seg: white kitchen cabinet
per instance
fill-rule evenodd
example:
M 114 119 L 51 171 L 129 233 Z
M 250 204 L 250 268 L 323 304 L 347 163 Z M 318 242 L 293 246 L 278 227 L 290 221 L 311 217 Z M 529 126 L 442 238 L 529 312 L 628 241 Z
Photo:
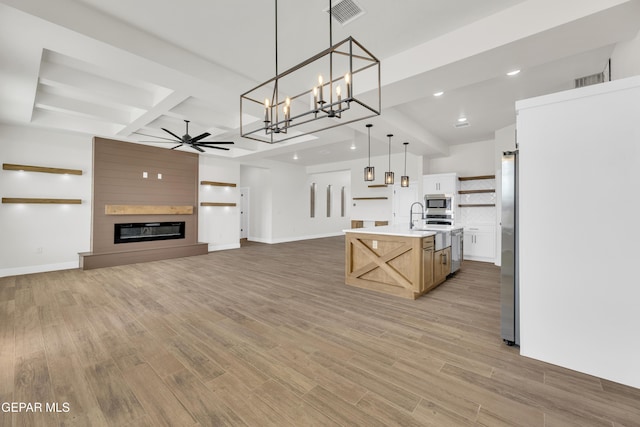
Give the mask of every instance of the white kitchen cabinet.
M 453 195 L 457 193 L 458 184 L 457 173 L 446 173 L 444 174 L 431 174 L 423 176 L 423 194 L 451 194 Z
M 489 262 L 495 262 L 496 250 L 496 234 L 494 226 L 466 226 L 464 229 L 464 237 L 463 256 L 465 260 L 471 260 Z

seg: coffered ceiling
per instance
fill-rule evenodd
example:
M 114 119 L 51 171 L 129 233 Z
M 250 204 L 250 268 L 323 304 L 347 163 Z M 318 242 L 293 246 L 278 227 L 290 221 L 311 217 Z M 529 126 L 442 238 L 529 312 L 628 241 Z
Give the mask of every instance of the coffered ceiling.
M 204 154 L 249 160 L 270 159 L 309 165 L 365 157 L 365 123 L 351 124 L 299 140 L 270 145 L 239 137 L 239 94 L 274 76 L 274 2 L 253 0 L 220 1 L 196 0 L 177 2 L 150 0 L 0 0 L 0 122 L 66 130 L 133 141 L 150 140 L 134 132 L 163 136 L 162 126 L 182 135 L 185 119 L 191 120 L 190 135 L 209 132 L 213 139 L 236 141 L 231 151 L 212 150 Z M 450 145 L 492 139 L 495 130 L 515 122 L 515 100 L 573 88 L 574 79 L 603 71 L 616 43 L 634 38 L 640 27 L 640 1 L 606 0 L 482 0 L 405 0 L 398 2 L 378 0 L 354 0 L 366 13 L 344 26 L 333 21 L 333 42 L 351 35 L 381 60 L 383 115 L 374 119 L 372 155 L 387 154 L 386 133 L 395 134 L 393 152 L 402 152 L 402 141 L 409 141 L 412 153 L 429 156 L 446 156 Z M 329 46 L 327 0 L 279 0 L 278 41 L 280 71 L 293 66 Z M 460 116 L 466 116 L 469 126 L 455 127 Z M 508 77 L 505 72 L 521 68 L 519 75 Z M 155 144 L 169 148 L 172 144 Z

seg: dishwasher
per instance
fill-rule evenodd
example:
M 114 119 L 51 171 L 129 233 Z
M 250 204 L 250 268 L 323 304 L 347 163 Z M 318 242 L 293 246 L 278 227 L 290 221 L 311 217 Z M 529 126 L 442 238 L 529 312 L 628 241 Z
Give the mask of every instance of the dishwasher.
M 451 230 L 451 273 L 455 272 L 460 268 L 463 257 L 463 229 L 462 228 L 458 229 Z

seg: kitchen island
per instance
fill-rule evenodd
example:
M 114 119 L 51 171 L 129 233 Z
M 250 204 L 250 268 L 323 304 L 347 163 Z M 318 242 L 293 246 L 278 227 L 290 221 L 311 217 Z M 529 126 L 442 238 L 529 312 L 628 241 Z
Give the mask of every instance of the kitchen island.
M 345 283 L 351 285 L 407 298 L 414 299 L 426 293 L 444 281 L 451 270 L 451 247 L 436 250 L 435 241 L 436 231 L 409 229 L 409 225 L 394 225 L 369 228 L 364 228 L 344 230 L 345 234 Z

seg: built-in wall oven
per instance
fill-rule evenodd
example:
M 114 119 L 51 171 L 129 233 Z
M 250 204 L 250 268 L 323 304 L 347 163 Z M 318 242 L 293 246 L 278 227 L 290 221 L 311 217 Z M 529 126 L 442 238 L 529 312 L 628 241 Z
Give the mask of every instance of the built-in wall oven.
M 453 201 L 453 196 L 449 195 L 441 194 L 426 194 L 425 197 L 425 208 L 428 212 L 429 209 L 443 211 L 452 211 Z
M 428 194 L 424 196 L 425 204 L 425 220 L 426 224 L 453 225 L 454 223 L 454 211 L 453 207 L 454 199 L 453 195 L 439 194 Z

